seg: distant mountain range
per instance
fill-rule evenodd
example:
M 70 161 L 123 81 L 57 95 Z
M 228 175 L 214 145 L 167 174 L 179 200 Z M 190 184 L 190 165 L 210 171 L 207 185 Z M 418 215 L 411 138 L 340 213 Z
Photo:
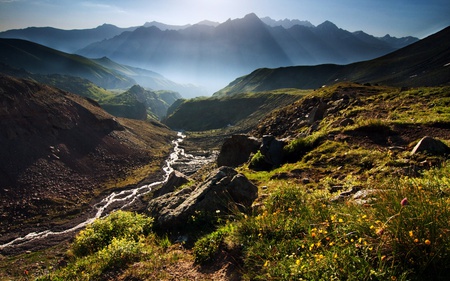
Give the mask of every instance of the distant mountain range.
M 213 88 L 221 85 L 225 82 L 261 67 L 277 67 L 299 65 L 313 65 L 327 63 L 345 64 L 370 59 L 383 55 L 418 40 L 410 37 L 398 39 L 390 38 L 383 39 L 374 37 L 362 32 L 353 33 L 339 28 L 328 20 L 317 27 L 297 24 L 287 28 L 283 27 L 281 23 L 274 23 L 272 27 L 265 23 L 254 14 L 250 14 L 240 19 L 229 20 L 216 26 L 206 25 L 194 25 L 180 30 L 161 30 L 155 26 L 138 28 L 133 31 L 123 33 L 113 38 L 91 44 L 77 53 L 87 57 L 98 57 L 105 56 L 122 63 L 155 70 L 175 79 L 184 79 Z
M 371 59 L 381 56 L 419 40 L 413 37 L 397 38 L 387 36 L 378 38 L 359 31 L 353 33 L 339 28 L 328 20 L 317 27 L 306 21 L 292 20 L 275 21 L 269 18 L 259 18 L 254 14 L 250 14 L 240 19 L 229 20 L 223 23 L 204 21 L 194 25 L 174 26 L 156 22 L 147 23 L 143 26 L 124 29 L 109 25 L 103 25 L 94 29 L 65 31 L 49 28 L 31 28 L 20 30 L 13 30 L 0 33 L 0 37 L 12 37 L 34 41 L 56 49 L 74 52 L 90 58 L 98 58 L 107 57 L 120 63 L 159 72 L 176 81 L 190 82 L 207 86 L 211 92 L 225 85 L 235 78 L 262 67 L 277 67 L 299 65 L 313 65 L 327 63 L 344 64 Z
M 223 89 L 215 93 L 214 96 L 223 96 L 249 92 L 257 92 L 285 88 L 311 89 L 333 84 L 337 82 L 346 81 L 365 83 L 377 83 L 385 85 L 403 87 L 433 86 L 450 85 L 450 26 L 441 31 L 410 45 L 384 56 L 371 60 L 344 65 L 326 64 L 311 66 L 302 66 L 275 68 L 274 69 L 264 68 L 258 69 L 249 74 L 236 79 Z

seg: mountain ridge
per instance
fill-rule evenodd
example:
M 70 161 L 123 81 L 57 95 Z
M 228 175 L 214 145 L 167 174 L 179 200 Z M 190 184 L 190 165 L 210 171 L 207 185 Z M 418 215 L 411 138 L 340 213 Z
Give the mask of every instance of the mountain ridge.
M 287 29 L 279 25 L 274 27 L 267 25 L 255 13 L 251 13 L 242 18 L 228 20 L 216 26 L 195 25 L 179 30 L 161 30 L 155 26 L 139 28 L 104 41 L 94 43 L 76 52 L 87 57 L 99 57 L 106 56 L 121 63 L 155 70 L 171 77 L 182 77 L 195 83 L 205 85 L 211 90 L 222 85 L 239 76 L 261 67 L 277 67 L 297 65 L 313 65 L 325 63 L 335 63 L 342 64 L 374 58 L 388 53 L 396 49 L 390 45 L 392 41 L 384 41 L 373 36 L 367 35 L 371 40 L 361 40 L 357 35 L 339 28 L 328 20 L 316 27 L 300 25 L 294 25 Z M 396 41 L 396 47 L 403 43 L 409 41 Z

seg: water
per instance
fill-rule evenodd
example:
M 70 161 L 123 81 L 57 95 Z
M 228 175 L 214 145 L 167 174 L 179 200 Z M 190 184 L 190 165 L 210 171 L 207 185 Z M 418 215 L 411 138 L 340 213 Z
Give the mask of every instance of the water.
M 168 180 L 169 176 L 174 170 L 173 165 L 181 159 L 189 159 L 187 162 L 205 163 L 209 160 L 203 157 L 198 157 L 185 153 L 184 149 L 179 147 L 179 144 L 183 141 L 186 136 L 180 132 L 177 134 L 178 138 L 172 142 L 174 146 L 173 150 L 166 162 L 163 168 L 164 174 L 163 180 L 154 182 L 150 184 L 131 189 L 113 192 L 98 203 L 94 205 L 95 210 L 95 215 L 80 223 L 70 228 L 60 231 L 45 230 L 40 232 L 33 232 L 21 237 L 19 237 L 5 244 L 0 245 L 0 250 L 11 247 L 15 247 L 22 246 L 33 241 L 62 235 L 74 232 L 83 228 L 94 221 L 96 219 L 104 216 L 116 209 L 123 209 L 133 204 L 137 199 L 151 191 L 153 187 L 163 184 Z

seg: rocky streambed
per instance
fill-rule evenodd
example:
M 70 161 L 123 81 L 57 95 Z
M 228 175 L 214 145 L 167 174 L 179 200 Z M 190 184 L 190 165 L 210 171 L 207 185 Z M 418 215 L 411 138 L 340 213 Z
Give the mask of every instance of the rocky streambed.
M 169 176 L 175 169 L 187 175 L 191 174 L 198 170 L 202 166 L 215 160 L 217 154 L 210 152 L 202 152 L 195 155 L 186 153 L 184 149 L 180 145 L 186 136 L 179 132 L 177 139 L 173 141 L 173 151 L 167 159 L 163 168 L 159 179 L 152 180 L 151 182 L 145 181 L 137 186 L 115 191 L 97 200 L 89 209 L 85 214 L 73 219 L 69 222 L 63 225 L 51 227 L 38 225 L 33 228 L 25 229 L 20 233 L 10 233 L 0 238 L 0 253 L 8 255 L 15 254 L 27 251 L 33 251 L 48 247 L 69 239 L 73 237 L 77 232 L 96 219 L 104 216 L 115 210 L 121 209 L 126 210 L 141 210 L 147 206 L 142 200 L 142 196 L 150 192 L 168 181 Z

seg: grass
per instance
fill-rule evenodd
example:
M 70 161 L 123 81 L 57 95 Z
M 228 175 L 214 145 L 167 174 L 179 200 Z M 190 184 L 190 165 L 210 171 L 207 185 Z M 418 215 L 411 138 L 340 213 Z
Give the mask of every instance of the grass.
M 310 191 L 301 186 L 282 184 L 274 188 L 265 203 L 263 210 L 233 223 L 233 231 L 227 234 L 237 245 L 242 247 L 245 271 L 244 280 L 423 280 L 429 278 L 436 280 L 447 280 L 450 276 L 450 244 L 449 231 L 450 211 L 449 198 L 443 195 L 450 190 L 450 163 L 445 163 L 443 167 L 430 170 L 417 177 L 390 177 L 378 180 L 370 179 L 363 184 L 374 192 L 376 200 L 362 206 L 351 201 L 340 203 L 330 203 L 331 194 L 326 189 Z M 197 245 L 201 250 L 196 256 L 200 261 L 205 259 L 204 253 L 217 252 L 217 238 L 224 239 L 222 229 L 206 237 Z M 408 204 L 402 203 L 404 198 L 408 199 Z

